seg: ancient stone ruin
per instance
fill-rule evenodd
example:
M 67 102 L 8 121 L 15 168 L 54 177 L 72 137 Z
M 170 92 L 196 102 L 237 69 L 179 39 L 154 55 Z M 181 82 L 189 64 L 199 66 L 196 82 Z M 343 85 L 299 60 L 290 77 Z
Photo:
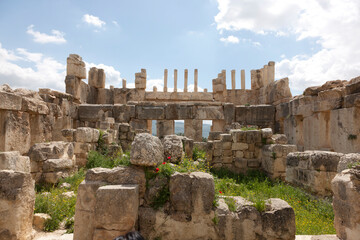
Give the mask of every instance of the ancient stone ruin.
M 301 187 L 318 196 L 333 196 L 334 222 L 338 238 L 354 240 L 360 235 L 360 175 L 359 171 L 360 153 L 360 77 L 345 81 L 340 80 L 330 81 L 320 86 L 307 88 L 302 95 L 292 97 L 287 78 L 275 80 L 275 62 L 270 62 L 262 68 L 251 71 L 251 89 L 245 87 L 245 71 L 241 70 L 240 89 L 236 87 L 236 70 L 231 70 L 231 89 L 227 88 L 226 70 L 222 70 L 212 81 L 212 91 L 198 92 L 198 69 L 194 70 L 194 92 L 188 90 L 188 69 L 184 70 L 184 92 L 179 92 L 177 88 L 177 69 L 174 70 L 174 92 L 168 92 L 168 69 L 164 69 L 164 88 L 146 92 L 147 72 L 144 68 L 135 75 L 135 88 L 127 88 L 125 78 L 120 86 L 107 87 L 104 69 L 90 68 L 86 84 L 86 69 L 81 57 L 71 53 L 67 59 L 66 93 L 47 89 L 32 90 L 14 89 L 7 85 L 0 86 L 0 213 L 0 239 L 23 240 L 33 239 L 33 226 L 43 226 L 46 217 L 33 213 L 35 198 L 35 184 L 55 184 L 87 164 L 89 152 L 104 144 L 109 154 L 130 150 L 130 166 L 120 166 L 112 169 L 94 168 L 87 171 L 85 179 L 78 188 L 74 224 L 74 239 L 111 239 L 132 230 L 138 230 L 148 239 L 295 239 L 295 213 L 288 203 L 280 199 L 268 199 L 264 211 L 259 211 L 252 202 L 239 196 L 233 198 L 235 211 L 229 209 L 224 197 L 220 197 L 215 205 L 214 180 L 212 174 L 201 172 L 175 172 L 165 177 L 146 178 L 149 169 L 164 163 L 174 166 L 186 156 L 191 156 L 194 148 L 206 151 L 206 164 L 215 169 L 226 169 L 235 173 L 243 173 L 255 169 L 265 172 L 270 179 L 277 179 Z M 169 199 L 161 208 L 153 208 L 153 199 L 166 187 Z M 206 142 L 202 142 L 202 125 L 204 120 L 212 120 L 211 132 Z M 184 136 L 175 135 L 174 120 L 184 120 Z M 152 123 L 156 119 L 156 133 L 152 133 Z M 258 126 L 244 130 L 243 126 Z

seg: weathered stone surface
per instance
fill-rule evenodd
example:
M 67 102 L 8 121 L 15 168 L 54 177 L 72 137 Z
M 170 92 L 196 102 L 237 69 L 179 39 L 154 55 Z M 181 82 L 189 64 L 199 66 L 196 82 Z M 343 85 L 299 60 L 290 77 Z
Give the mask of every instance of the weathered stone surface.
M 337 172 L 340 173 L 344 170 L 347 169 L 351 168 L 352 166 L 357 164 L 360 165 L 360 154 L 358 153 L 349 153 L 351 154 L 346 154 L 341 157 L 337 167 Z
M 184 214 L 188 215 L 194 212 L 197 214 L 202 213 L 210 213 L 212 206 L 212 201 L 214 197 L 214 182 L 213 178 L 210 174 L 199 172 L 194 172 L 190 174 L 186 173 L 176 173 L 170 177 L 170 199 L 171 205 L 176 214 L 184 213 Z
M 86 104 L 82 104 L 78 106 L 79 110 L 79 120 L 83 121 L 96 122 L 103 118 L 104 117 L 109 117 L 113 116 L 113 109 L 116 109 L 116 105 L 110 105 L 104 104 L 100 105 Z
M 22 157 L 18 151 L 13 151 L 15 152 L 0 152 L 0 170 L 10 170 L 29 173 L 30 171 L 30 161 L 29 157 L 23 156 Z
M 43 213 L 35 213 L 33 217 L 33 227 L 36 229 L 40 231 L 42 231 L 44 230 L 45 222 L 50 219 L 51 219 L 51 216 L 47 214 Z
M 305 152 L 292 152 L 287 155 L 286 177 L 286 181 L 306 188 L 315 193 L 321 195 L 331 195 L 331 181 L 335 176 L 337 172 L 337 166 L 339 161 L 343 154 L 331 152 L 321 151 L 307 151 Z
M 162 142 L 163 143 L 164 151 L 164 161 L 173 163 L 177 163 L 181 161 L 182 157 L 184 156 L 182 139 L 180 136 L 174 135 L 169 135 L 165 136 Z M 170 156 L 170 160 L 169 158 Z
M 105 88 L 105 73 L 103 69 L 99 69 L 95 67 L 91 67 L 93 68 L 90 68 L 89 73 L 88 84 L 96 88 Z
M 96 229 L 101 229 L 114 231 L 118 231 L 122 234 L 125 234 L 133 229 L 135 226 L 138 214 L 139 198 L 139 190 L 137 185 L 109 185 L 98 188 L 96 192 L 95 217 L 95 225 Z M 112 239 L 120 235 L 113 235 Z
M 202 141 L 202 120 L 190 119 L 192 120 L 184 120 L 184 132 L 185 136 L 197 142 Z
M 268 138 L 272 137 L 273 133 L 271 128 L 264 128 L 260 130 L 262 135 L 262 138 Z
M 334 224 L 338 238 L 346 240 L 349 239 L 358 239 L 360 232 L 360 207 L 359 203 L 360 195 L 360 167 L 359 165 L 353 168 L 345 170 L 335 176 L 331 183 L 332 185 L 332 189 L 334 194 L 333 203 L 334 214 L 335 214 Z
M 93 128 L 85 127 L 79 127 L 81 128 L 77 128 L 74 134 L 74 139 L 76 142 L 89 143 L 94 143 L 98 142 L 98 141 L 100 134 L 99 130 Z
M 0 109 L 9 110 L 13 110 L 17 111 L 21 110 L 22 104 L 22 98 L 19 96 L 11 93 L 5 92 L 0 91 Z
M 86 77 L 86 73 L 85 64 L 80 56 L 76 54 L 70 54 L 68 58 L 67 59 L 67 75 L 72 75 L 81 79 L 85 79 Z
M 259 105 L 255 106 L 239 106 L 235 107 L 236 122 L 238 122 L 243 125 L 255 125 L 261 127 L 261 128 L 272 127 L 274 126 L 275 116 L 275 107 L 270 105 Z
M 147 119 L 145 120 L 152 119 L 157 119 L 162 120 L 160 119 L 165 119 L 165 107 L 163 106 L 136 106 L 136 114 L 139 120 L 140 119 Z
M 271 140 L 269 141 L 271 141 L 275 144 L 287 144 L 288 142 L 287 138 L 285 134 L 275 134 L 271 136 Z
M 74 166 L 74 161 L 71 159 L 49 159 L 43 162 L 43 171 L 46 172 L 50 172 L 59 171 L 67 169 L 71 170 Z
M 34 182 L 31 177 L 30 173 L 19 172 L 15 172 L 11 170 L 2 170 L 0 173 L 0 207 L 1 211 L 0 220 L 0 239 L 13 239 L 30 240 L 32 236 L 32 229 L 33 213 L 35 198 Z
M 113 185 L 134 184 L 139 185 L 139 193 L 141 198 L 144 196 L 146 188 L 146 182 L 144 170 L 140 168 L 136 167 L 117 167 L 112 169 L 100 168 L 95 168 L 88 170 L 85 178 L 86 182 L 92 182 L 96 181 L 105 183 Z
M 74 154 L 74 151 L 72 143 L 64 142 L 52 142 L 48 143 L 40 143 L 33 145 L 29 151 L 29 156 L 31 161 L 35 161 L 38 162 L 44 161 L 48 159 L 61 159 L 63 158 L 68 159 L 72 159 Z
M 224 116 L 223 107 L 219 106 L 198 106 L 196 109 L 195 119 L 204 120 L 210 120 L 214 119 L 218 120 L 220 119 L 224 119 Z
M 167 135 L 171 135 L 174 134 L 174 121 L 170 120 L 157 120 L 156 123 L 156 128 L 157 132 L 156 135 L 160 138 L 162 138 Z
M 137 134 L 131 146 L 130 160 L 132 164 L 142 166 L 155 166 L 162 162 L 164 158 L 164 150 L 163 146 L 161 142 L 158 138 L 147 133 L 140 133 L 142 134 Z

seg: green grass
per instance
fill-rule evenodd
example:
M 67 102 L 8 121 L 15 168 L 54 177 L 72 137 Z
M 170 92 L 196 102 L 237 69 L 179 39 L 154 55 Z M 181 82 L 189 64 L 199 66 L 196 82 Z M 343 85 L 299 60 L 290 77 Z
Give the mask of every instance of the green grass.
M 244 131 L 251 130 L 256 130 L 260 129 L 256 126 L 255 126 L 247 125 L 249 126 L 245 126 L 240 129 Z
M 296 220 L 296 234 L 303 235 L 335 234 L 335 230 L 333 226 L 334 213 L 330 201 L 328 200 L 319 199 L 306 193 L 302 189 L 293 187 L 282 182 L 271 182 L 263 173 L 256 171 L 249 172 L 248 176 L 234 174 L 229 172 L 226 170 L 220 170 L 218 171 L 213 171 L 215 179 L 215 188 L 216 192 L 221 191 L 223 196 L 241 196 L 255 203 L 254 206 L 261 210 L 261 208 L 265 209 L 265 200 L 269 198 L 279 198 L 284 200 L 291 205 L 295 212 Z
M 86 168 L 89 169 L 97 167 L 108 168 L 113 168 L 117 166 L 123 165 L 124 166 L 129 166 L 130 164 L 130 152 L 128 151 L 123 154 L 119 152 L 113 155 L 115 156 L 110 156 L 106 154 L 104 154 L 98 151 L 90 151 L 88 155 L 88 159 L 86 164 Z
M 69 233 L 73 232 L 73 226 L 74 222 L 73 219 L 75 212 L 76 197 L 77 191 L 79 184 L 84 180 L 86 171 L 84 169 L 80 169 L 77 173 L 70 177 L 63 179 L 59 184 L 66 182 L 70 184 L 70 189 L 59 188 L 55 185 L 52 186 L 46 185 L 43 187 L 38 185 L 37 188 L 34 213 L 46 213 L 50 215 L 51 219 L 45 222 L 44 231 L 53 231 L 59 228 L 59 224 L 65 220 L 65 227 Z M 62 195 L 62 194 L 70 190 L 75 192 L 75 196 L 70 197 L 66 197 Z

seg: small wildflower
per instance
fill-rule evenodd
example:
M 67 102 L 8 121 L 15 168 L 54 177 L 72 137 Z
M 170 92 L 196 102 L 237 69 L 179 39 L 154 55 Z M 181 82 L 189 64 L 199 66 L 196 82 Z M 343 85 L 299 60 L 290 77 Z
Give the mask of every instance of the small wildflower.
M 221 194 L 223 194 L 223 192 L 221 191 L 218 192 Z
M 161 169 L 158 168 L 156 168 L 156 172 L 157 172 Z
M 171 156 L 168 156 L 170 157 L 166 158 L 170 160 L 171 158 Z
M 164 165 L 167 163 L 165 162 L 161 163 Z

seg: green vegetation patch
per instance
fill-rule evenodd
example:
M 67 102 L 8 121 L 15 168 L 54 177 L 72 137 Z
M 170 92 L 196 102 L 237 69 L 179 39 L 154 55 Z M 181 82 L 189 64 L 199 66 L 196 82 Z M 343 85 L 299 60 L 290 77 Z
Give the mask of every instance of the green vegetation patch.
M 295 212 L 296 222 L 296 234 L 301 235 L 335 234 L 335 230 L 333 225 L 334 215 L 332 206 L 330 200 L 323 199 L 319 199 L 305 192 L 299 188 L 293 187 L 285 183 L 279 181 L 275 182 L 270 181 L 264 174 L 258 171 L 250 171 L 247 175 L 235 174 L 223 169 L 222 170 L 216 171 L 212 170 L 215 181 L 215 190 L 222 195 L 227 196 L 241 196 L 253 202 L 255 207 L 260 211 L 264 211 L 266 200 L 270 198 L 279 198 L 288 202 Z

